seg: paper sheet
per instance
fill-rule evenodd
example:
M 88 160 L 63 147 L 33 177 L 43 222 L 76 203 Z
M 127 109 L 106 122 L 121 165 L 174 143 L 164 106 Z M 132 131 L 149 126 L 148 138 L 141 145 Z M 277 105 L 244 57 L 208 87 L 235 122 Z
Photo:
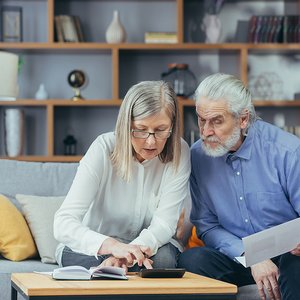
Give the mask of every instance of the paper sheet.
M 292 220 L 257 233 L 251 235 L 242 239 L 244 246 L 244 256 L 234 258 L 246 267 L 248 267 L 264 260 L 272 258 L 290 251 L 294 249 L 300 242 L 300 218 Z
M 45 275 L 51 275 L 52 277 L 53 272 L 48 272 L 36 271 L 32 271 L 35 273 Z

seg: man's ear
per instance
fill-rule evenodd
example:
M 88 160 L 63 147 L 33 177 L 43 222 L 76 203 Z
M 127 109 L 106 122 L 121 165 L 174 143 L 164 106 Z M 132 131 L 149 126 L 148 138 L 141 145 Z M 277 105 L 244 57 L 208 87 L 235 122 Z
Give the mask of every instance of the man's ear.
M 245 129 L 247 126 L 249 122 L 250 116 L 249 111 L 247 110 L 243 110 L 245 111 L 241 114 L 240 119 L 240 127 L 241 129 Z

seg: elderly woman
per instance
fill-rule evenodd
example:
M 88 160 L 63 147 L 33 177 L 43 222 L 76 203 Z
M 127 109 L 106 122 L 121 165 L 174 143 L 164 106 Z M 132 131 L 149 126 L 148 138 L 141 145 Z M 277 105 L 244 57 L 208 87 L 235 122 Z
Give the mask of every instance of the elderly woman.
M 170 268 L 177 266 L 178 244 L 173 240 L 183 201 L 189 196 L 188 183 L 190 172 L 189 146 L 180 138 L 178 107 L 175 93 L 169 85 L 162 81 L 145 81 L 131 87 L 125 97 L 120 108 L 115 131 L 98 136 L 82 159 L 73 183 L 61 207 L 56 213 L 54 223 L 54 236 L 60 243 L 56 252 L 57 260 L 62 266 L 81 265 L 87 268 L 101 264 L 122 267 L 130 271 L 145 267 Z

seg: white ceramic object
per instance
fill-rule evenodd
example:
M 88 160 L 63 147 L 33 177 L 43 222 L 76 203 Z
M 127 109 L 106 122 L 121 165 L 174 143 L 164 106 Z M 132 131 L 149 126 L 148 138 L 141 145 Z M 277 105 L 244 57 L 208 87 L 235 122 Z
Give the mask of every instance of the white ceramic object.
M 8 108 L 4 110 L 5 118 L 5 146 L 6 154 L 10 157 L 14 157 L 18 156 L 22 154 L 23 146 L 23 140 L 24 118 L 24 114 L 22 110 L 18 108 Z
M 126 41 L 126 32 L 124 27 L 120 21 L 119 14 L 119 13 L 116 9 L 113 14 L 113 18 L 112 21 L 108 27 L 106 31 L 106 39 L 107 43 L 113 43 L 111 44 L 121 43 Z
M 1 51 L 0 52 L 0 64 L 1 68 L 0 75 L 0 100 L 16 100 L 16 99 L 18 95 L 18 63 L 19 58 L 18 55 L 12 53 Z
M 217 43 L 220 41 L 221 33 L 221 23 L 220 19 L 218 15 L 206 14 L 205 15 L 203 19 L 202 26 L 202 27 L 205 32 L 206 36 L 206 41 L 204 42 L 214 44 L 212 43 Z
M 44 100 L 48 99 L 48 93 L 45 88 L 44 84 L 40 84 L 40 85 L 36 93 L 35 94 L 35 99 L 40 100 Z

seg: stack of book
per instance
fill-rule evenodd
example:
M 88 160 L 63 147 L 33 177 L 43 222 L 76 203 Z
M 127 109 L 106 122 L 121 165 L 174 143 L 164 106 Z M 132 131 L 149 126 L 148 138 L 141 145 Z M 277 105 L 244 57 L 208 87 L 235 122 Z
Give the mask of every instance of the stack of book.
M 300 42 L 300 16 L 296 15 L 290 16 L 271 16 L 252 16 L 249 23 L 248 42 L 253 43 L 296 43 Z
M 81 25 L 80 18 L 77 16 L 65 15 L 56 15 L 55 18 L 56 40 L 59 42 L 84 42 L 84 39 Z
M 178 43 L 178 41 L 177 34 L 174 32 L 146 32 L 145 35 L 145 43 L 168 43 L 173 44 Z

